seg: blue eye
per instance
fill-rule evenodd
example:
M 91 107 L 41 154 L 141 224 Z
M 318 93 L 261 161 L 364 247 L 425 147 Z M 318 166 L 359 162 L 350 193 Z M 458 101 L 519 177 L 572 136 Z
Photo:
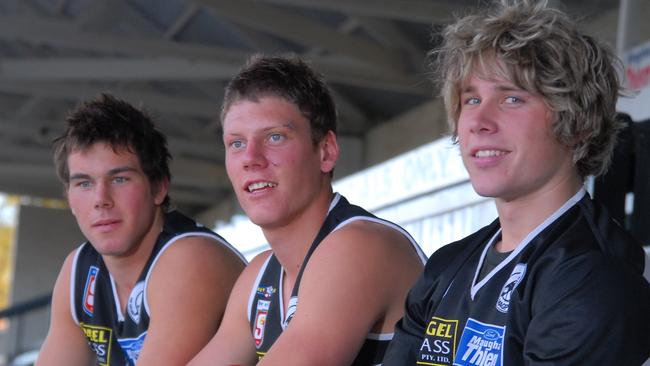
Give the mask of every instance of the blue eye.
M 278 133 L 274 133 L 269 136 L 269 140 L 272 142 L 279 142 L 283 140 L 284 138 L 284 136 Z
M 239 149 L 243 147 L 244 145 L 244 143 L 240 140 L 234 140 L 229 144 L 231 148 Z
M 480 99 L 476 97 L 473 97 L 466 99 L 465 104 L 472 105 L 476 105 L 480 103 Z
M 81 181 L 76 184 L 78 187 L 86 189 L 91 187 L 91 182 L 89 181 Z
M 511 104 L 519 103 L 523 101 L 522 99 L 516 96 L 509 96 L 505 98 L 505 102 Z
M 125 177 L 119 176 L 118 177 L 114 177 L 113 180 L 114 182 L 119 184 L 127 182 L 129 180 Z

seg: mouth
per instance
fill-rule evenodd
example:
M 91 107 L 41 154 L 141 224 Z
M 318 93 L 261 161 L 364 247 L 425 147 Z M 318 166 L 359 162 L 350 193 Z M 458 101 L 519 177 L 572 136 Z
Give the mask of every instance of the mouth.
M 507 151 L 491 149 L 489 150 L 476 150 L 476 151 L 472 153 L 472 157 L 481 158 L 496 157 L 504 155 L 508 152 Z
M 277 183 L 268 181 L 259 181 L 248 184 L 245 188 L 245 190 L 250 193 L 251 193 L 263 190 L 277 187 L 278 185 Z
M 105 220 L 100 220 L 92 224 L 93 227 L 101 228 L 102 227 L 107 227 L 111 225 L 117 224 L 120 221 L 116 219 L 103 219 Z

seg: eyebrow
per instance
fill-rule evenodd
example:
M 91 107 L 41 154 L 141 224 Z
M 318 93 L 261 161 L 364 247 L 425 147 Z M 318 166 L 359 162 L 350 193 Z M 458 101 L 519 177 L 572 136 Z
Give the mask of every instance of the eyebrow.
M 261 128 L 261 129 L 257 131 L 261 131 L 261 133 L 267 133 L 270 131 L 275 130 L 281 128 L 285 128 L 291 130 L 296 130 L 296 126 L 293 122 L 289 121 L 289 122 L 278 125 L 275 125 Z M 225 132 L 224 130 L 223 136 L 238 136 L 243 135 L 237 131 L 233 132 Z
M 280 128 L 286 128 L 291 130 L 295 130 L 296 128 L 295 124 L 292 122 L 291 121 L 275 126 L 270 126 L 262 129 L 264 132 Z
M 127 172 L 134 172 L 138 171 L 134 168 L 127 166 L 124 166 L 115 168 L 109 170 L 107 175 L 111 176 Z M 69 180 L 80 180 L 91 179 L 91 175 L 84 173 L 75 173 L 70 175 Z
M 493 89 L 497 90 L 498 91 L 527 91 L 524 89 L 511 84 L 497 84 Z M 469 85 L 465 85 L 461 90 L 461 94 L 464 93 L 468 93 L 475 92 L 476 88 L 472 85 L 471 84 Z

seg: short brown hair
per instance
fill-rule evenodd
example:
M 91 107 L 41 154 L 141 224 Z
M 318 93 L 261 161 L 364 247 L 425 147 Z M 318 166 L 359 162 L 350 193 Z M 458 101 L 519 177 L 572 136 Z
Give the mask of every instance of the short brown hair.
M 313 143 L 316 144 L 322 140 L 329 131 L 337 133 L 337 112 L 331 95 L 322 75 L 313 70 L 306 62 L 296 56 L 269 56 L 257 54 L 252 56 L 238 73 L 227 85 L 220 116 L 222 123 L 230 107 L 239 100 L 250 100 L 254 101 L 265 96 L 273 96 L 280 97 L 296 105 L 301 112 L 309 122 Z
M 143 111 L 136 108 L 131 105 L 108 94 L 101 94 L 98 98 L 84 102 L 71 111 L 66 120 L 67 126 L 63 134 L 54 140 L 54 161 L 58 177 L 66 187 L 69 183 L 69 170 L 67 160 L 70 153 L 74 151 L 87 149 L 96 143 L 105 143 L 116 149 L 126 149 L 137 156 L 144 172 L 151 184 L 159 183 L 165 180 L 169 181 L 171 177 L 169 166 L 171 155 L 168 150 L 165 136 L 155 128 L 151 118 Z M 169 197 L 165 197 L 163 208 L 169 208 Z

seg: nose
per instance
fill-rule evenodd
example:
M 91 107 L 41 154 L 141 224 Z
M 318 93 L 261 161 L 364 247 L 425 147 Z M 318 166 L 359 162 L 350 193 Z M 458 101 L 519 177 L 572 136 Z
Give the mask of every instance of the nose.
M 469 128 L 472 133 L 479 134 L 488 134 L 496 132 L 498 128 L 498 107 L 486 101 L 476 106 L 471 111 L 467 113 Z
M 95 201 L 94 208 L 111 208 L 113 205 L 113 201 L 112 199 L 110 183 L 104 182 L 100 182 L 95 185 L 95 193 L 94 197 Z
M 265 167 L 267 164 L 264 147 L 262 144 L 251 139 L 247 144 L 244 152 L 243 161 L 244 167 L 248 169 L 261 168 Z

